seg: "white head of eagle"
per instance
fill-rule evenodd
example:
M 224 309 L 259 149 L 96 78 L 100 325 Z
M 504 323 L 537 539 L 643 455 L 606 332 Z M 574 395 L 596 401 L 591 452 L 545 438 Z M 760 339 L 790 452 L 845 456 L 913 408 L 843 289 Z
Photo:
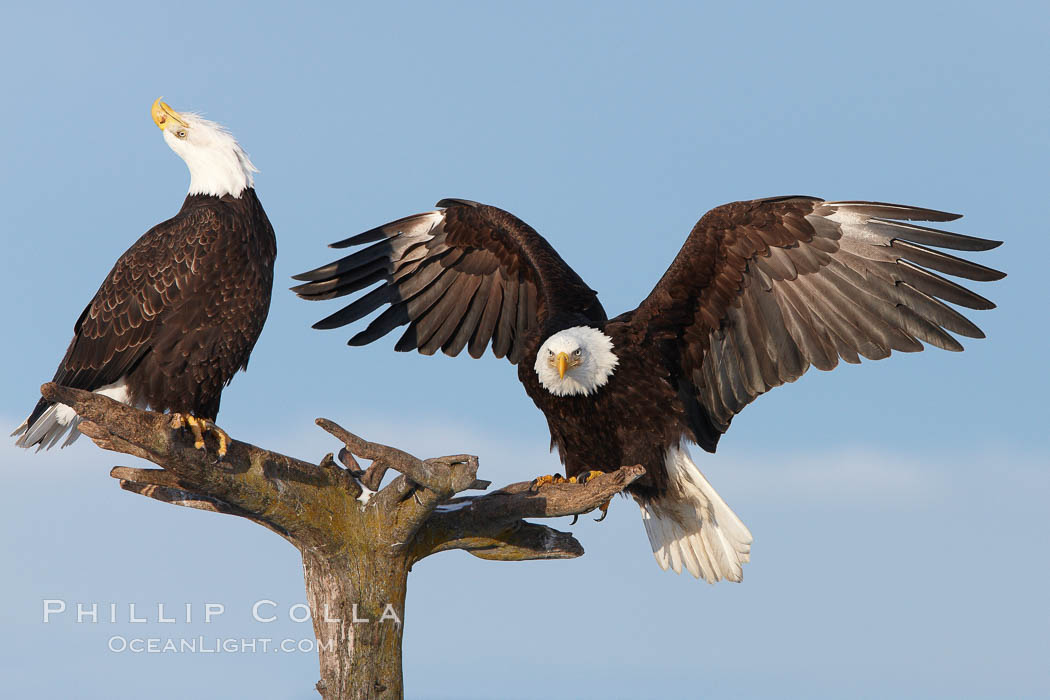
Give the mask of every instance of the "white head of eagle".
M 258 172 L 243 149 L 225 128 L 194 113 L 178 113 L 158 98 L 151 107 L 151 114 L 170 148 L 186 162 L 191 174 L 189 195 L 199 194 L 220 197 L 228 194 L 238 198 L 245 189 L 255 186 L 252 173 Z
M 618 357 L 613 353 L 613 340 L 598 329 L 585 326 L 578 326 L 555 333 L 544 341 L 539 350 L 534 367 L 541 384 L 555 396 L 589 395 L 607 383 L 618 363 Z

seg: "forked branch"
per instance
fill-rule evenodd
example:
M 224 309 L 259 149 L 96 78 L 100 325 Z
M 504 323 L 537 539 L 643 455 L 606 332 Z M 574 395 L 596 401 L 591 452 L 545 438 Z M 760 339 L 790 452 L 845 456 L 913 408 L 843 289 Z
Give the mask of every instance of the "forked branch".
M 573 558 L 583 554 L 583 548 L 571 534 L 524 520 L 582 514 L 596 508 L 644 474 L 641 466 L 628 466 L 580 484 L 547 485 L 537 490 L 524 481 L 481 495 L 461 496 L 464 491 L 488 489 L 489 482 L 477 479 L 478 458 L 463 454 L 422 460 L 401 450 L 362 439 L 327 419 L 318 419 L 318 424 L 343 443 L 338 463 L 331 452 L 314 464 L 231 439 L 225 457 L 217 457 L 211 437 L 206 436 L 205 449 L 195 449 L 193 436 L 173 427 L 169 415 L 137 410 L 101 395 L 52 384 L 41 387 L 45 398 L 71 406 L 83 420 L 78 428 L 102 448 L 146 459 L 161 469 L 116 466 L 110 473 L 124 489 L 165 503 L 247 518 L 284 537 L 302 552 L 307 597 L 314 615 L 322 680 L 316 686 L 326 700 L 364 697 L 397 699 L 403 696 L 401 665 L 402 619 L 395 625 L 350 625 L 361 614 L 374 620 L 385 618 L 390 608 L 403 616 L 408 573 L 413 563 L 438 552 L 460 549 L 484 559 L 509 561 Z M 391 468 L 400 473 L 384 485 L 384 477 Z M 359 459 L 371 462 L 362 470 Z
M 471 497 L 456 496 L 464 491 L 487 488 L 491 483 L 477 478 L 478 458 L 464 454 L 422 460 L 394 447 L 367 441 L 329 420 L 319 418 L 316 423 L 343 443 L 339 465 L 329 453 L 317 465 L 234 440 L 222 460 L 211 449 L 195 449 L 190 434 L 171 428 L 170 416 L 127 406 L 104 396 L 48 383 L 41 388 L 44 397 L 70 405 L 84 420 L 79 429 L 102 448 L 129 454 L 154 462 L 163 469 L 114 468 L 111 473 L 123 489 L 172 504 L 245 517 L 263 525 L 301 546 L 343 549 L 350 534 L 356 542 L 364 530 L 374 537 L 374 546 L 392 546 L 408 552 L 412 562 L 448 549 L 463 549 L 483 558 L 512 560 L 577 557 L 584 551 L 571 534 L 524 522 L 524 518 L 546 518 L 589 513 L 643 474 L 641 466 L 628 466 L 581 484 L 548 485 L 537 491 L 522 481 L 493 492 Z M 383 476 L 391 468 L 400 474 L 380 489 Z M 361 469 L 356 458 L 370 461 L 369 469 Z

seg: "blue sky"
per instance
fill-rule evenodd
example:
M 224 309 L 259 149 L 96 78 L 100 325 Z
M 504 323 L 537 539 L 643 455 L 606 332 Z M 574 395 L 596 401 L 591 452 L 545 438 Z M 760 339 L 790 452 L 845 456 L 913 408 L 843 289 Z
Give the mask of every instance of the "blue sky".
M 483 477 L 504 484 L 555 470 L 545 425 L 505 361 L 395 354 L 392 337 L 363 349 L 346 348 L 347 329 L 320 333 L 308 326 L 337 307 L 297 300 L 289 276 L 332 259 L 326 244 L 456 195 L 511 209 L 546 235 L 615 314 L 637 305 L 669 264 L 696 218 L 724 201 L 782 194 L 896 201 L 965 213 L 952 230 L 1007 241 L 978 259 L 1011 275 L 1000 283 L 978 287 L 1001 308 L 973 315 L 989 339 L 968 342 L 965 354 L 931 351 L 812 375 L 764 397 L 738 418 L 714 457 L 693 451 L 701 468 L 756 536 L 744 583 L 710 586 L 657 569 L 634 504 L 619 499 L 600 526 L 585 518 L 574 529 L 588 553 L 576 561 L 498 565 L 455 552 L 425 560 L 412 573 L 406 617 L 405 674 L 409 698 L 562 697 L 1035 697 L 1050 694 L 1047 517 L 1050 457 L 1046 426 L 1046 165 L 1050 143 L 1045 3 L 881 3 L 880 5 L 703 3 L 370 3 L 362 5 L 144 3 L 7 8 L 0 47 L 5 79 L 0 145 L 7 342 L 2 344 L 1 426 L 9 433 L 28 413 L 68 343 L 73 322 L 114 261 L 142 232 L 179 209 L 189 176 L 147 115 L 158 94 L 177 109 L 201 111 L 230 127 L 260 169 L 256 188 L 278 235 L 277 281 L 270 316 L 249 368 L 225 393 L 219 423 L 237 438 L 314 460 L 337 446 L 311 422 L 326 415 L 360 434 L 425 455 L 478 453 Z M 107 474 L 111 465 L 135 463 L 82 440 L 71 448 L 38 454 L 0 446 L 6 488 L 0 494 L 0 622 L 0 684 L 8 697 L 316 697 L 314 654 L 133 654 L 107 651 L 110 637 L 310 637 L 310 626 L 287 620 L 288 608 L 304 599 L 297 552 L 250 522 L 166 506 L 120 491 Z M 119 605 L 121 623 L 75 624 L 70 613 L 42 623 L 43 599 Z M 193 623 L 157 623 L 156 604 L 197 606 Z M 252 622 L 251 604 L 276 600 L 281 622 Z M 228 611 L 208 626 L 196 619 L 208 601 Z M 124 623 L 129 602 L 148 611 L 148 624 Z

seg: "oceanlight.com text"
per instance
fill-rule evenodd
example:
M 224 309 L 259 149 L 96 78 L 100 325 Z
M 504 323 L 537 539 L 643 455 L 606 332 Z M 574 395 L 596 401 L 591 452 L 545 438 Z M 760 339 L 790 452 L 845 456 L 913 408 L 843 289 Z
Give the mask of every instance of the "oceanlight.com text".
M 109 651 L 115 653 L 144 654 L 233 654 L 256 653 L 311 653 L 334 650 L 335 640 L 331 639 L 324 641 L 310 638 L 296 639 L 251 638 L 193 637 L 184 638 L 130 637 L 116 635 L 109 638 L 107 645 Z

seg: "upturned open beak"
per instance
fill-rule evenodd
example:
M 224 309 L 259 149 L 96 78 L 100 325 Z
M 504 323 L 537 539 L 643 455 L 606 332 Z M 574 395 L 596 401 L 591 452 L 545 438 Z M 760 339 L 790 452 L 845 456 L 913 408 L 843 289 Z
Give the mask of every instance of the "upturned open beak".
M 568 367 L 569 361 L 568 355 L 564 352 L 559 352 L 556 357 L 556 365 L 559 373 L 559 377 L 563 379 Z
M 188 126 L 187 122 L 183 120 L 179 114 L 159 98 L 153 104 L 151 108 L 151 115 L 156 125 L 163 131 L 169 124 L 171 120 L 184 127 Z

